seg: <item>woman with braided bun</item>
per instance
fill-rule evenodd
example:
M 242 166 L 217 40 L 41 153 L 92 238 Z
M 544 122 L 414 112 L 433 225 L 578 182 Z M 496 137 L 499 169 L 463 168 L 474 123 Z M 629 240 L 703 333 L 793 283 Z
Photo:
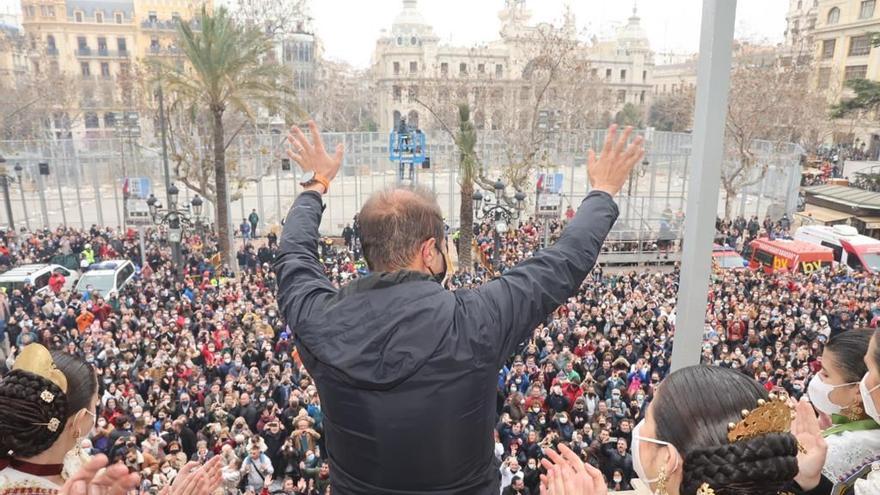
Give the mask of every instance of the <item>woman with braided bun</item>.
M 792 422 L 790 406 L 782 399 L 770 396 L 758 382 L 736 371 L 723 367 L 693 366 L 673 372 L 659 386 L 642 422 L 634 428 L 632 436 L 634 468 L 640 479 L 657 495 L 767 495 L 824 493 L 820 483 L 826 448 L 815 416 L 806 401 L 798 405 L 796 421 Z M 608 492 L 601 474 L 561 447 L 562 456 L 549 450 L 543 463 L 548 472 L 542 479 L 542 495 L 604 495 Z
M 98 401 L 96 375 L 91 366 L 79 357 L 56 351 L 50 352 L 40 344 L 32 344 L 25 347 L 15 361 L 10 372 L 0 379 L 0 495 L 122 495 L 137 487 L 140 478 L 120 464 L 107 467 L 107 458 L 102 455 L 90 458 L 79 448 L 81 441 L 94 427 Z M 209 462 L 197 468 L 195 463 L 190 464 L 174 484 L 163 491 L 163 495 L 207 495 L 217 488 L 221 480 L 220 462 Z

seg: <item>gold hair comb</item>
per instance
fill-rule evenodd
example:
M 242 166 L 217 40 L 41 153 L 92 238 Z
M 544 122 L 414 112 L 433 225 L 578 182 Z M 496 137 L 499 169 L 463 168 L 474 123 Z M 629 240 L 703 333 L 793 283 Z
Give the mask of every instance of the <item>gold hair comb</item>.
M 728 424 L 728 442 L 733 443 L 772 433 L 785 433 L 790 431 L 792 419 L 792 410 L 787 401 L 787 396 L 770 394 L 768 402 L 762 399 L 758 401 L 758 407 L 750 411 L 742 410 L 743 419 L 737 424 L 732 423 Z
M 50 381 L 56 385 L 65 393 L 67 392 L 67 381 L 65 375 L 59 370 L 58 370 L 48 349 L 39 344 L 29 344 L 21 352 L 15 362 L 12 369 L 29 372 L 42 377 Z

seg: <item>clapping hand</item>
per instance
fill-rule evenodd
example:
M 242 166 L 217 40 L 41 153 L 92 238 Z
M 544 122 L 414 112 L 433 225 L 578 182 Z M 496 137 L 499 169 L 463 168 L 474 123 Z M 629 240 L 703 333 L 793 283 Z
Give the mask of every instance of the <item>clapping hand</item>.
M 814 412 L 811 404 L 806 401 L 800 401 L 796 407 L 796 416 L 791 426 L 791 432 L 797 440 L 799 445 L 806 452 L 799 452 L 797 457 L 799 471 L 794 481 L 804 490 L 808 491 L 813 490 L 820 483 L 822 476 L 822 469 L 825 463 L 827 452 L 827 444 L 823 438 L 818 419 Z
M 107 467 L 108 463 L 107 457 L 103 455 L 95 456 L 67 481 L 58 493 L 62 495 L 122 495 L 136 488 L 140 480 L 138 474 L 130 474 L 127 467 L 122 464 L 117 464 Z M 102 473 L 98 472 L 105 468 Z
M 544 458 L 541 462 L 547 471 L 547 475 L 541 475 L 541 495 L 607 495 L 608 491 L 602 473 L 594 467 L 586 464 L 567 446 L 560 444 L 559 448 L 562 455 L 551 449 L 544 449 L 544 453 L 550 459 Z
M 222 476 L 221 472 L 222 464 L 222 456 L 216 456 L 200 467 L 197 462 L 189 462 L 182 468 L 170 486 L 166 486 L 160 493 L 160 495 L 208 495 L 214 492 L 220 485 L 222 481 Z

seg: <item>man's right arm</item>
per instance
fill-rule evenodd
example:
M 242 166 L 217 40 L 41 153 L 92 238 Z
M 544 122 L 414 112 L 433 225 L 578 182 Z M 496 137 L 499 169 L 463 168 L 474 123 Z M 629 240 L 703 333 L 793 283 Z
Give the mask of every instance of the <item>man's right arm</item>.
M 318 257 L 318 246 L 320 237 L 318 232 L 323 210 L 321 195 L 314 191 L 306 191 L 297 198 L 286 219 L 281 238 L 279 255 L 273 267 L 278 281 L 278 304 L 289 326 L 294 330 L 297 324 L 311 317 L 316 308 L 320 308 L 322 302 L 336 292 L 324 272 Z

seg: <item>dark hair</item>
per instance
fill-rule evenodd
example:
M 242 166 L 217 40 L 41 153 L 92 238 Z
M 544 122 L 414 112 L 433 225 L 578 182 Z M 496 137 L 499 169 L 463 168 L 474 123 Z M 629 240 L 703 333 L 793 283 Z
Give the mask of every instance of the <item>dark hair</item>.
M 834 356 L 833 361 L 835 365 L 839 367 L 843 374 L 846 383 L 852 383 L 860 381 L 868 372 L 864 357 L 867 352 L 873 334 L 873 330 L 861 329 L 847 331 L 839 334 L 830 339 L 825 346 L 825 352 L 832 352 Z M 828 358 L 823 354 L 823 360 Z
M 61 437 L 69 417 L 88 407 L 97 389 L 97 384 L 94 370 L 81 358 L 58 351 L 52 351 L 52 357 L 56 366 L 66 376 L 68 389 L 66 394 L 56 385 L 47 379 L 29 372 L 14 369 L 0 380 L 0 453 L 5 454 L 10 451 L 17 457 L 31 457 L 41 453 L 48 449 Z M 52 432 L 46 425 L 55 417 L 60 423 L 56 431 Z M 49 392 L 55 397 L 51 402 L 46 402 L 41 396 L 45 390 Z
M 669 375 L 662 383 L 652 405 L 657 439 L 671 443 L 681 453 L 683 460 L 681 494 L 694 495 L 703 483 L 708 483 L 718 495 L 775 495 L 797 476 L 797 440 L 790 434 L 770 434 L 730 444 L 727 439 L 728 425 L 742 420 L 741 411 L 754 409 L 759 399 L 768 399 L 768 392 L 754 380 L 738 372 L 725 368 L 700 365 L 681 369 Z
M 361 210 L 359 218 L 364 256 L 371 270 L 383 272 L 391 272 L 403 269 L 411 263 L 421 243 L 432 238 L 437 239 L 438 244 L 445 234 L 445 229 L 441 210 L 433 193 L 427 189 L 420 187 L 403 187 L 397 186 L 376 193 L 370 197 Z

